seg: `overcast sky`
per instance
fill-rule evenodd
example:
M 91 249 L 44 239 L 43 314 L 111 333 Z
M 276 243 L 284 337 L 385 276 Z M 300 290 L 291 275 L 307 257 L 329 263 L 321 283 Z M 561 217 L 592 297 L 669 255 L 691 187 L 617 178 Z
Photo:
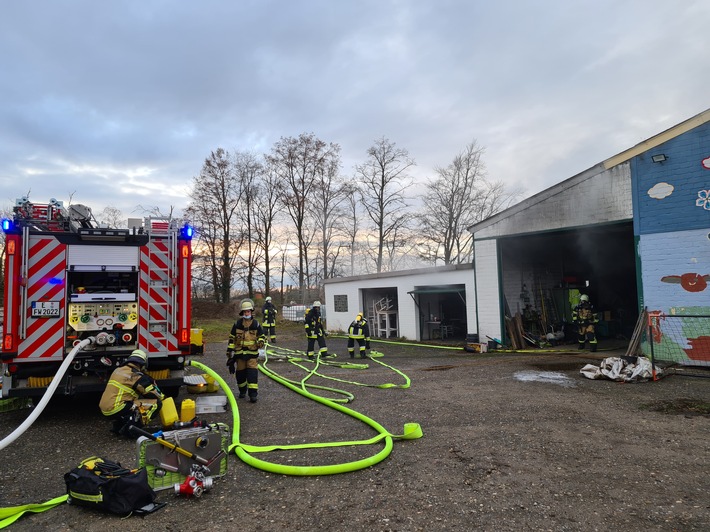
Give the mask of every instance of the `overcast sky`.
M 97 213 L 108 205 L 121 209 L 125 217 L 140 215 L 137 205 L 182 209 L 188 203 L 187 192 L 207 156 L 218 147 L 266 153 L 277 139 L 307 132 L 342 146 L 343 174 L 349 177 L 375 139 L 384 136 L 409 152 L 417 164 L 412 174 L 422 182 L 475 139 L 484 147 L 489 177 L 529 196 L 582 171 L 710 107 L 710 0 L 329 0 L 325 1 L 271 0 L 122 0 L 28 0 L 0 2 L 0 206 L 7 207 L 31 190 L 30 199 L 45 203 L 50 197 L 88 205 Z

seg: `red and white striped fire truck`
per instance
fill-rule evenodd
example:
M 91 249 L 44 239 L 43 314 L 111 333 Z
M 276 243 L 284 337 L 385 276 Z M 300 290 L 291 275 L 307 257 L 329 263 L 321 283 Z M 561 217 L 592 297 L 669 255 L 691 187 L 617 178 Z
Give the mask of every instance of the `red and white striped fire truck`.
M 52 199 L 48 204 L 36 204 L 23 197 L 15 203 L 13 220 L 1 220 L 5 236 L 4 313 L 2 348 L 2 397 L 43 395 L 66 356 L 83 339 L 93 335 L 96 341 L 77 354 L 55 393 L 66 395 L 104 390 L 109 375 L 135 349 L 143 349 L 149 356 L 149 371 L 166 394 L 175 395 L 182 384 L 185 357 L 190 354 L 192 227 L 164 218 L 129 219 L 129 229 L 103 228 L 92 222 L 90 209 L 82 205 L 63 206 L 62 202 Z

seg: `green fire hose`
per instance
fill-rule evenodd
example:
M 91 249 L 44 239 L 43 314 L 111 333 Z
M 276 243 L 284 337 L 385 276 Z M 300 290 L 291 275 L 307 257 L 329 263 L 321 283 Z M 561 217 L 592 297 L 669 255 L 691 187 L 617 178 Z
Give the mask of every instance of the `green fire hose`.
M 403 435 L 396 435 L 389 432 L 377 422 L 366 416 L 329 399 L 314 394 L 308 391 L 305 385 L 300 386 L 280 376 L 261 365 L 260 370 L 270 378 L 303 396 L 357 419 L 374 429 L 378 434 L 370 439 L 362 440 L 286 445 L 254 446 L 240 442 L 240 421 L 237 403 L 228 385 L 218 374 L 208 367 L 192 359 L 190 364 L 210 375 L 221 387 L 228 399 L 233 415 L 233 426 L 232 443 L 229 448 L 244 462 L 256 468 L 273 473 L 295 476 L 327 475 L 350 472 L 373 466 L 388 457 L 392 450 L 394 439 L 416 439 L 424 436 L 418 423 L 405 423 Z M 257 458 L 251 455 L 278 450 L 290 450 L 376 444 L 384 440 L 384 447 L 377 453 L 367 458 L 339 464 L 323 465 L 286 465 L 273 463 Z

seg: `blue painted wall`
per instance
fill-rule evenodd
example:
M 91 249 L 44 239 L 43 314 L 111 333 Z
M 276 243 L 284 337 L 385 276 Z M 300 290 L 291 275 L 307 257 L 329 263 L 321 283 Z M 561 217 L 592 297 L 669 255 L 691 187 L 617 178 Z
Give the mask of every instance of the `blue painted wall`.
M 659 321 L 657 351 L 668 354 L 671 359 L 683 363 L 710 365 L 710 123 L 706 123 L 638 156 L 631 160 L 631 167 L 634 213 L 634 230 L 639 239 L 639 254 L 644 305 L 651 311 L 660 311 L 670 316 L 685 315 L 706 315 L 709 319 L 683 318 L 670 318 Z M 669 159 L 661 163 L 653 163 L 651 156 L 664 153 Z
M 706 123 L 636 157 L 631 160 L 631 169 L 634 204 L 634 224 L 636 234 L 644 234 L 706 228 L 710 226 L 710 123 Z M 664 154 L 669 158 L 661 163 L 652 163 L 652 155 Z

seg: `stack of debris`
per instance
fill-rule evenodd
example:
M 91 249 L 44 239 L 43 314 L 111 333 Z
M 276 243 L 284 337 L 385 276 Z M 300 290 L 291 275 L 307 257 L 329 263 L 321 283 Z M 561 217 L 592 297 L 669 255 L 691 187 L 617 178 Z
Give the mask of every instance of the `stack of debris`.
M 643 381 L 651 379 L 656 379 L 663 371 L 659 368 L 654 368 L 649 359 L 641 356 L 637 357 L 609 357 L 604 359 L 601 363 L 599 367 L 589 364 L 585 365 L 579 372 L 588 379 L 608 379 L 616 381 L 631 382 Z

